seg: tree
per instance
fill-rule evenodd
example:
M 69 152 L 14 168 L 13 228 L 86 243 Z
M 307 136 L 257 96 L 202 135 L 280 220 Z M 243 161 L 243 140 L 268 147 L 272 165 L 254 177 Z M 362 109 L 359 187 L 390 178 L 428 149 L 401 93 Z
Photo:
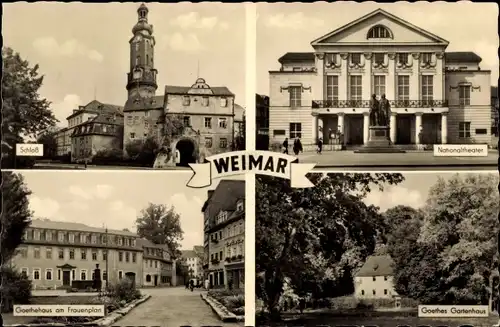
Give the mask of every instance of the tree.
M 54 132 L 46 131 L 39 136 L 36 143 L 43 144 L 43 158 L 47 158 L 51 159 L 56 157 L 57 155 L 57 146 L 56 133 Z
M 149 203 L 147 207 L 141 211 L 140 216 L 136 219 L 137 232 L 140 237 L 143 237 L 156 244 L 167 245 L 174 259 L 180 257 L 181 253 L 179 249 L 180 247 L 180 242 L 183 238 L 183 231 L 180 225 L 180 215 L 175 210 L 173 206 L 169 208 L 166 205 Z
M 392 254 L 396 259 L 397 271 L 396 282 L 397 286 L 403 294 L 419 300 L 424 303 L 443 304 L 487 304 L 492 301 L 492 291 L 497 274 L 498 261 L 496 228 L 499 206 L 497 187 L 497 176 L 484 174 L 460 176 L 458 174 L 447 180 L 441 179 L 430 189 L 427 202 L 422 211 L 423 215 L 421 221 L 416 220 L 399 230 L 399 237 L 403 239 L 396 243 L 400 252 Z
M 148 166 L 153 166 L 157 153 L 159 149 L 159 145 L 157 141 L 154 137 L 149 137 L 144 140 L 135 140 L 127 144 L 125 148 L 129 158 L 137 163 L 142 164 Z
M 181 136 L 186 126 L 185 125 L 183 116 L 178 114 L 166 114 L 164 118 L 165 122 L 164 123 L 164 137 L 162 145 L 169 147 L 174 140 L 180 136 Z
M 50 102 L 45 99 L 40 97 L 39 90 L 43 83 L 43 76 L 39 76 L 38 70 L 39 66 L 35 64 L 32 68 L 27 60 L 22 59 L 19 53 L 15 53 L 11 48 L 2 48 L 3 73 L 2 80 L 2 158 L 3 168 L 14 167 L 15 147 L 15 143 L 23 143 L 23 137 L 37 138 L 39 133 L 54 125 L 58 121 L 50 110 Z M 4 142 L 9 145 L 4 147 Z
M 10 172 L 4 172 L 2 175 L 2 197 L 3 199 L 0 223 L 0 229 L 2 232 L 0 235 L 1 244 L 0 249 L 1 253 L 0 260 L 0 266 L 9 261 L 16 253 L 16 249 L 22 242 L 24 231 L 30 225 L 32 217 L 32 213 L 29 209 L 29 202 L 28 198 L 31 192 L 27 187 L 21 175 Z
M 264 283 L 259 289 L 259 295 L 264 301 L 272 319 L 279 319 L 278 303 L 283 290 L 285 277 L 289 279 L 291 285 L 299 295 L 310 293 L 317 297 L 325 296 L 325 291 L 334 296 L 343 295 L 353 291 L 352 276 L 355 270 L 359 268 L 366 257 L 372 253 L 375 247 L 378 226 L 382 219 L 378 213 L 378 208 L 364 204 L 363 199 L 374 185 L 382 189 L 384 184 L 398 184 L 404 179 L 401 174 L 329 174 L 325 176 L 318 174 L 313 174 L 309 177 L 316 187 L 305 189 L 293 189 L 287 180 L 262 176 L 257 176 L 256 191 L 256 274 L 263 280 L 257 280 L 257 284 Z
M 242 123 L 239 123 L 239 131 L 234 138 L 233 151 L 241 151 L 245 150 L 246 144 L 245 145 L 246 121 L 246 116 L 247 115 L 243 114 L 243 119 Z

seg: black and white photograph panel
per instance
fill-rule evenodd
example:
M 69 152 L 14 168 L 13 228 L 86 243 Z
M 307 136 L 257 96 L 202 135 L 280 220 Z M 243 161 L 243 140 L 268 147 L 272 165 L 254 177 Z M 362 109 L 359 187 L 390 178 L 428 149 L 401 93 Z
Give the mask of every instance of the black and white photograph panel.
M 220 179 L 207 188 L 194 189 L 185 186 L 191 176 L 185 173 L 129 172 L 84 172 L 26 171 L 4 172 L 2 176 L 3 211 L 1 216 L 2 326 L 58 323 L 66 325 L 86 323 L 107 326 L 244 326 L 245 300 L 244 295 L 245 181 L 238 179 Z M 79 315 L 71 316 L 43 314 L 39 316 L 27 315 L 15 309 L 17 305 L 30 305 L 25 310 L 39 310 L 44 305 L 101 305 L 106 309 L 100 316 Z M 163 183 L 169 187 L 157 187 Z
M 2 130 L 2 166 L 11 169 L 117 169 L 132 168 L 183 169 L 212 155 L 235 150 L 244 150 L 245 56 L 245 12 L 243 4 L 183 3 L 106 3 L 18 2 L 4 5 L 2 58 L 4 65 L 2 84 L 4 126 Z
M 486 171 L 474 174 L 462 173 L 313 173 L 308 177 L 316 186 L 305 190 L 291 188 L 287 180 L 265 177 L 256 177 L 256 321 L 259 326 L 375 326 L 382 327 L 405 326 L 492 326 L 498 324 L 499 285 L 497 240 L 499 203 L 498 184 L 498 173 Z
M 496 169 L 498 154 L 498 81 L 499 75 L 498 42 L 498 6 L 493 3 L 449 2 L 382 3 L 341 1 L 330 3 L 258 4 L 257 45 L 257 98 L 256 105 L 257 147 L 294 154 L 303 162 L 316 163 L 316 169 L 334 168 L 344 170 L 375 168 L 380 170 L 437 169 Z

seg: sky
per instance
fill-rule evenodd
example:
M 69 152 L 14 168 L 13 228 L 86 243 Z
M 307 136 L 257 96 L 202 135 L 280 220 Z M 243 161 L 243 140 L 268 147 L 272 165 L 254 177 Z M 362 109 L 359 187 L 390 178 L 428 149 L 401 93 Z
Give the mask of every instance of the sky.
M 416 208 L 420 208 L 424 206 L 430 189 L 437 182 L 439 177 L 441 177 L 446 180 L 457 174 L 455 173 L 441 172 L 437 173 L 433 172 L 420 172 L 416 173 L 404 173 L 405 180 L 400 184 L 393 186 L 385 186 L 382 192 L 377 189 L 379 188 L 373 188 L 366 198 L 365 203 L 374 205 L 379 207 L 382 212 L 397 205 L 404 205 Z M 492 178 L 498 179 L 498 173 L 478 171 L 474 174 L 484 173 L 491 174 Z M 466 173 L 460 173 L 460 175 L 466 175 Z
M 180 223 L 184 233 L 184 238 L 181 242 L 181 248 L 185 250 L 191 249 L 196 245 L 203 245 L 203 216 L 201 209 L 207 197 L 207 191 L 215 188 L 221 180 L 214 180 L 210 187 L 200 189 L 190 188 L 185 185 L 192 176 L 192 172 L 138 172 L 100 171 L 72 172 L 50 171 L 23 171 L 21 174 L 32 193 L 29 202 L 34 218 L 45 218 L 56 221 L 75 222 L 83 223 L 89 226 L 100 228 L 105 226 L 111 229 L 121 230 L 126 228 L 135 233 L 135 221 L 141 210 L 147 207 L 148 203 L 172 205 L 180 216 Z M 235 175 L 233 179 L 241 179 L 245 177 Z
M 277 60 L 287 52 L 314 52 L 309 42 L 330 32 L 379 8 L 391 13 L 450 42 L 446 51 L 474 51 L 483 59 L 480 65 L 483 70 L 492 70 L 492 85 L 498 85 L 499 70 L 498 55 L 499 40 L 498 29 L 498 6 L 495 2 L 485 3 L 475 3 L 467 1 L 453 2 L 434 2 L 420 1 L 412 3 L 406 2 L 389 3 L 337 1 L 333 3 L 319 2 L 306 4 L 300 3 L 278 3 L 274 4 L 258 3 L 257 12 L 258 17 L 257 28 L 257 93 L 269 95 L 269 70 L 277 70 L 280 66 Z
M 132 28 L 137 21 L 137 9 L 140 3 L 85 3 L 39 2 L 35 3 L 17 2 L 3 5 L 3 37 L 4 45 L 12 48 L 33 65 L 40 64 L 40 74 L 46 75 L 41 90 L 41 96 L 52 102 L 51 108 L 60 121 L 59 126 L 66 126 L 66 117 L 79 105 L 84 105 L 95 99 L 104 103 L 124 106 L 126 99 L 126 74 L 129 70 L 129 41 L 132 36 Z M 155 64 L 158 71 L 158 86 L 157 95 L 163 95 L 165 85 L 191 86 L 197 78 L 198 73 L 210 86 L 226 86 L 235 94 L 237 103 L 245 107 L 245 10 L 243 4 L 197 3 L 184 3 L 170 4 L 148 3 L 150 24 L 154 26 L 154 35 L 156 39 Z

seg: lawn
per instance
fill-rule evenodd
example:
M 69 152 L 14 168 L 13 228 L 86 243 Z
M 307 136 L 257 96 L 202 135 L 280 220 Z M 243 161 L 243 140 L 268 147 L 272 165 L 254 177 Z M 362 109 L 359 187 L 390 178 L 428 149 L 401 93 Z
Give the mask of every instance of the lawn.
M 245 299 L 244 296 L 244 290 L 237 289 L 235 290 L 212 290 L 208 292 L 208 295 L 220 302 L 223 305 L 230 311 L 234 314 L 239 316 L 244 314 Z

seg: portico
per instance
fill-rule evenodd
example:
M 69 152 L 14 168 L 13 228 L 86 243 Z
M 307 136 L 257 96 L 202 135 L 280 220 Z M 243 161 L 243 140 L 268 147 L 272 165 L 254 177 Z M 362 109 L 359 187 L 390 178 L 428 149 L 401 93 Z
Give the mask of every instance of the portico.
M 313 139 L 322 138 L 325 144 L 362 145 L 367 143 L 369 139 L 369 101 L 360 101 L 351 108 L 347 107 L 348 103 L 328 103 L 328 101 L 314 101 L 312 115 Z M 391 105 L 390 130 L 390 136 L 392 143 L 398 145 L 417 144 L 447 144 L 447 122 L 448 108 L 445 101 L 432 101 L 432 107 L 414 106 L 401 107 L 396 101 L 390 101 Z M 419 101 L 415 101 L 417 105 Z M 342 135 L 339 139 L 338 135 Z

